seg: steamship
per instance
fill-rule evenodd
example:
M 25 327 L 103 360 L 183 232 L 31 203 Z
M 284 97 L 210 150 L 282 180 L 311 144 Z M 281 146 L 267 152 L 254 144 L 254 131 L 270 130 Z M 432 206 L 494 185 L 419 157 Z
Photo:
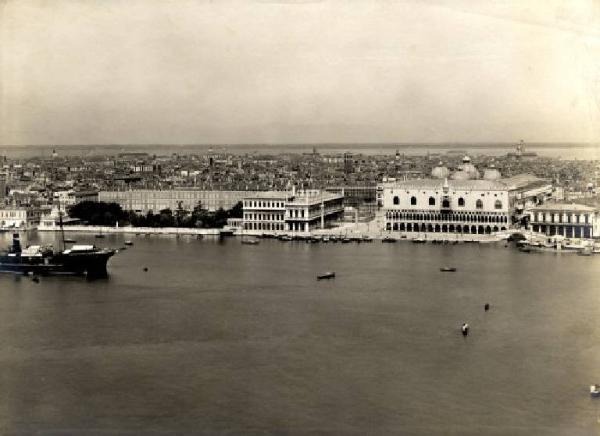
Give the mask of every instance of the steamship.
M 0 272 L 8 272 L 32 275 L 84 275 L 90 278 L 102 278 L 107 277 L 107 263 L 110 257 L 115 254 L 115 250 L 97 247 L 93 245 L 73 245 L 69 248 L 61 251 L 55 251 L 52 246 L 32 245 L 23 249 L 20 242 L 19 233 L 14 233 L 12 244 L 5 253 L 0 253 Z

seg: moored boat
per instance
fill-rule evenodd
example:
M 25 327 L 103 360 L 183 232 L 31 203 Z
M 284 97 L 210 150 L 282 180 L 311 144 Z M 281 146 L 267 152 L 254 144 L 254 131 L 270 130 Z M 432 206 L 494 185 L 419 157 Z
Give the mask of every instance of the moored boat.
M 335 272 L 326 272 L 326 273 L 318 275 L 317 276 L 317 280 L 328 279 L 335 278 Z
M 107 261 L 116 253 L 114 249 L 99 248 L 93 245 L 75 245 L 61 251 L 55 251 L 52 246 L 32 245 L 22 249 L 18 233 L 14 234 L 12 246 L 4 253 L 0 254 L 0 272 L 8 272 L 35 275 L 85 275 L 89 278 L 101 278 L 107 276 Z
M 592 247 L 588 246 L 583 248 L 578 252 L 578 255 L 583 256 L 590 256 L 594 254 Z
M 440 270 L 442 272 L 455 272 L 457 269 L 454 267 L 441 267 Z

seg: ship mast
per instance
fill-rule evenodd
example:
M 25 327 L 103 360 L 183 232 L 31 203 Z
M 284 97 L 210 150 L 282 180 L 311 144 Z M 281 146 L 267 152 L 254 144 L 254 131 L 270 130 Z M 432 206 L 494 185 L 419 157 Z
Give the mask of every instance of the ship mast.
M 62 247 L 63 252 L 66 248 L 64 233 L 63 223 L 62 216 L 62 212 L 60 208 L 60 200 L 58 196 L 57 199 L 58 210 L 59 220 L 59 224 L 61 233 Z
M 61 233 L 62 248 L 63 252 L 66 248 L 64 233 L 63 223 L 62 216 L 62 212 L 60 206 L 60 196 L 57 194 L 56 199 L 58 208 L 59 222 L 60 229 Z M 51 187 L 52 185 L 51 194 L 53 201 L 55 197 L 54 189 L 55 169 L 55 161 L 58 155 L 55 149 L 53 149 L 52 156 L 52 164 L 51 166 L 52 172 Z

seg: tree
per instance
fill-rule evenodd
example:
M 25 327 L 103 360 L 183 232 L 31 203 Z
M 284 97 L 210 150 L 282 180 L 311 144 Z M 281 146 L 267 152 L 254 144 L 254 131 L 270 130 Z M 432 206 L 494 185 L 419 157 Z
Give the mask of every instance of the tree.
M 242 218 L 243 216 L 243 205 L 241 201 L 239 201 L 228 211 L 229 213 L 229 218 Z

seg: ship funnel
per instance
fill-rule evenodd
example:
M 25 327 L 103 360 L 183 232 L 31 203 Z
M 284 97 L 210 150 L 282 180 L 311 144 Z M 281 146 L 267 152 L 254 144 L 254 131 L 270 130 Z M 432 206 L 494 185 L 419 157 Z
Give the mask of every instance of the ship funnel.
M 20 242 L 19 235 L 18 233 L 14 233 L 13 236 L 13 241 L 11 253 L 21 253 L 22 251 Z

